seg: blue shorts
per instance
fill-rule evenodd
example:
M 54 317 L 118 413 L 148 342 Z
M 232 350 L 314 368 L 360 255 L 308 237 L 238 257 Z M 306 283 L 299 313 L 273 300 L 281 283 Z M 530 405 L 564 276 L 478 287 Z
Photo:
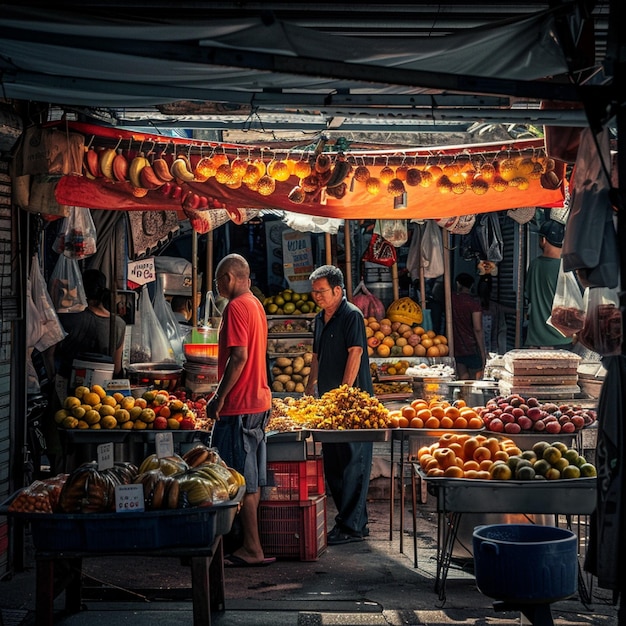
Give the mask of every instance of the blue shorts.
M 216 448 L 220 456 L 225 463 L 239 472 L 244 476 L 246 483 L 246 493 L 256 493 L 260 487 L 267 485 L 266 458 L 266 443 L 265 428 L 269 419 L 270 411 L 260 413 L 222 416 L 214 424 L 212 432 L 212 446 Z

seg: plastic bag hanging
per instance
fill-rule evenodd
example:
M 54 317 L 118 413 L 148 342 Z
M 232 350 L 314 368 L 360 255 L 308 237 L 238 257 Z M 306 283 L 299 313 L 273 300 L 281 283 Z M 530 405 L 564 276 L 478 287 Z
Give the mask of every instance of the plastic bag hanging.
M 573 272 L 565 272 L 563 269 L 563 263 L 561 260 L 557 281 L 557 285 L 552 307 L 551 315 L 546 322 L 554 327 L 562 334 L 567 337 L 572 337 L 583 329 L 585 318 L 585 313 L 582 293 L 578 284 L 574 276 Z
M 622 317 L 619 307 L 619 297 L 616 289 L 600 288 L 587 288 L 584 295 L 585 305 L 585 320 L 584 325 L 578 336 L 580 343 L 587 348 L 603 356 L 617 355 L 621 352 L 622 338 Z
M 148 292 L 147 285 L 144 285 L 139 295 L 139 301 L 137 314 L 131 337 L 130 363 L 156 363 L 175 362 L 175 355 L 170 343 L 157 317 Z
M 380 232 L 383 238 L 395 247 L 400 247 L 406 243 L 408 239 L 408 233 L 407 220 L 378 220 L 379 224 Z
M 161 275 L 157 275 L 157 280 L 156 291 L 153 305 L 155 314 L 172 348 L 176 360 L 179 364 L 183 364 L 184 358 L 183 343 L 185 334 L 179 323 L 174 316 L 173 310 L 165 298 Z
M 29 279 L 30 293 L 40 323 L 35 326 L 39 327 L 40 335 L 34 340 L 33 347 L 42 352 L 63 340 L 67 334 L 60 322 L 58 316 L 51 299 L 36 256 L 34 256 L 31 263 L 31 267 Z
M 79 260 L 84 259 L 96 253 L 96 229 L 89 208 L 71 206 L 69 210 L 69 215 L 65 217 L 53 246 L 53 250 L 59 254 L 62 254 L 69 258 Z
M 73 313 L 83 311 L 88 305 L 84 289 L 80 268 L 76 260 L 61 254 L 58 259 L 53 270 L 48 283 L 48 290 L 56 311 L 60 313 Z

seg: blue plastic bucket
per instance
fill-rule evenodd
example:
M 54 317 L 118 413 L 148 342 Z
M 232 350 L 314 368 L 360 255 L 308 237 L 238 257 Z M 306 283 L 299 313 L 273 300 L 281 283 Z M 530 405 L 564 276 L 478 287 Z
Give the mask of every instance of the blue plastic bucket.
M 473 549 L 476 583 L 481 593 L 498 600 L 528 603 L 549 603 L 571 596 L 576 592 L 578 571 L 577 538 L 571 531 L 557 527 L 528 524 L 498 524 L 476 527 L 473 534 Z

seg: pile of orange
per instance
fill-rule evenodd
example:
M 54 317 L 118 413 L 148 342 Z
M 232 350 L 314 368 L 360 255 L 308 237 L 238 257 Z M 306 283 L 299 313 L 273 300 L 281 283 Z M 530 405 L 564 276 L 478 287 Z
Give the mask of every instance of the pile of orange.
M 513 441 L 507 438 L 487 437 L 481 434 L 473 435 L 465 433 L 445 433 L 433 444 L 421 447 L 417 453 L 417 459 L 422 470 L 430 477 L 440 477 L 505 480 L 511 478 L 511 469 L 507 463 L 510 456 L 521 455 L 521 451 Z
M 390 412 L 390 423 L 392 427 L 409 428 L 444 429 L 480 429 L 484 427 L 483 420 L 474 408 L 467 407 L 464 400 L 458 400 L 453 403 L 443 400 L 435 400 L 427 401 L 423 399 L 415 399 L 409 404 L 404 406 L 400 409 Z

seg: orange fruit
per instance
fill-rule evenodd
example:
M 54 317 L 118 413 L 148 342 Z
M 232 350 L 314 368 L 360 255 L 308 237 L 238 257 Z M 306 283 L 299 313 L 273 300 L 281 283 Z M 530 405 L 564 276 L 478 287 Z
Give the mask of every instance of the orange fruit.
M 467 428 L 468 424 L 468 423 L 467 419 L 462 416 L 458 416 L 454 421 L 454 428 L 463 429 Z
M 448 445 L 450 449 L 453 450 L 457 458 L 461 458 L 461 462 L 463 460 L 462 458 L 463 448 L 462 444 L 458 443 L 452 443 Z
M 417 458 L 421 460 L 425 455 L 430 454 L 430 447 L 428 446 L 422 446 L 422 447 L 418 449 L 417 456 Z
M 395 340 L 391 337 L 386 335 L 382 341 L 383 344 L 391 348 L 392 347 L 395 345 Z
M 434 468 L 438 468 L 440 467 L 439 462 L 436 458 L 432 457 L 432 458 L 425 460 L 423 469 L 427 472 L 431 469 Z
M 460 413 L 458 408 L 453 406 L 447 406 L 445 409 L 445 416 L 450 418 L 454 420 L 455 419 L 460 416 Z
M 494 462 L 490 459 L 485 459 L 481 461 L 480 460 L 479 466 L 480 464 L 480 470 L 485 470 L 490 471 L 491 468 Z
M 431 329 L 425 332 L 426 336 L 432 339 L 436 336 L 436 335 L 435 331 Z
M 466 403 L 464 400 L 460 399 L 456 400 L 455 399 L 453 406 L 454 406 L 460 409 L 466 407 Z
M 436 335 L 434 339 L 434 340 L 438 340 L 438 343 L 448 344 L 448 341 L 446 337 L 442 335 Z
M 412 406 L 417 410 L 424 408 L 428 408 L 428 405 L 424 400 L 420 399 L 416 399 L 411 402 L 411 406 Z
M 410 405 L 404 405 L 401 410 L 402 416 L 406 417 L 409 421 L 414 417 L 415 417 L 417 413 L 415 409 Z
M 426 350 L 434 345 L 432 339 L 428 338 L 424 334 L 423 337 L 419 345 L 420 345 L 426 349 Z
M 419 326 L 418 326 L 413 329 L 413 331 L 414 333 L 421 336 L 422 335 L 425 333 L 425 329 L 423 327 Z
M 444 470 L 440 468 L 434 468 L 427 471 L 427 476 L 432 477 L 442 477 L 444 474 Z
M 390 415 L 389 422 L 392 428 L 399 428 L 399 417 L 401 416 L 395 415 L 391 416 Z
M 490 437 L 485 441 L 484 446 L 490 450 L 491 454 L 491 457 L 495 459 L 496 453 L 501 451 L 500 442 L 496 437 Z
M 380 344 L 376 349 L 378 356 L 385 358 L 389 356 L 390 354 L 390 348 L 388 345 L 384 344 Z
M 435 406 L 434 406 L 430 409 L 431 413 L 433 416 L 438 418 L 439 419 L 443 418 L 445 414 L 444 410 L 441 406 L 437 405 Z
M 477 471 L 481 468 L 478 462 L 472 459 L 464 462 L 464 469 L 467 470 L 473 470 Z
M 465 441 L 464 446 L 463 455 L 466 460 L 470 460 L 474 459 L 474 453 L 480 446 L 478 439 L 474 437 L 471 437 Z
M 479 470 L 478 473 L 477 478 L 480 479 L 490 479 L 490 474 L 488 470 Z
M 475 449 L 473 454 L 473 458 L 480 463 L 485 460 L 491 460 L 492 454 L 491 456 L 491 452 L 488 447 L 483 446 L 479 446 L 479 447 Z
M 502 450 L 498 450 L 494 455 L 494 460 L 499 460 L 508 461 L 510 455 L 506 451 Z
M 449 428 L 453 428 L 454 426 L 454 422 L 450 417 L 444 416 L 440 419 L 440 427 L 448 429 Z
M 449 350 L 448 346 L 442 343 L 437 346 L 436 346 L 438 350 L 439 356 L 446 356 L 449 354 Z
M 428 408 L 424 408 L 417 411 L 416 416 L 423 420 L 425 423 L 429 418 L 433 417 L 430 409 Z
M 413 417 L 410 422 L 409 426 L 412 428 L 422 428 L 424 427 L 424 423 L 422 419 L 418 417 Z
M 419 344 L 414 347 L 414 356 L 422 357 L 426 356 L 426 348 L 421 344 Z
M 439 429 L 440 425 L 439 419 L 433 416 L 430 416 L 424 423 L 426 428 L 435 429 Z
M 481 418 L 477 416 L 468 420 L 468 428 L 473 429 L 478 429 L 483 427 L 484 425 L 482 418 Z
M 439 462 L 440 467 L 444 469 L 452 465 L 456 465 L 456 456 L 454 453 L 454 451 L 449 448 L 439 448 L 434 451 L 434 455 L 435 459 Z
M 414 354 L 414 347 L 409 344 L 407 344 L 402 347 L 402 355 L 405 356 L 413 356 Z
M 402 416 L 401 415 L 398 419 L 398 424 L 400 428 L 407 428 L 409 425 L 409 421 L 406 417 Z
M 444 471 L 444 476 L 452 478 L 462 478 L 464 475 L 464 470 L 456 465 L 447 467 Z
M 475 479 L 479 478 L 479 472 L 476 470 L 468 470 L 464 472 L 464 478 L 473 479 Z

